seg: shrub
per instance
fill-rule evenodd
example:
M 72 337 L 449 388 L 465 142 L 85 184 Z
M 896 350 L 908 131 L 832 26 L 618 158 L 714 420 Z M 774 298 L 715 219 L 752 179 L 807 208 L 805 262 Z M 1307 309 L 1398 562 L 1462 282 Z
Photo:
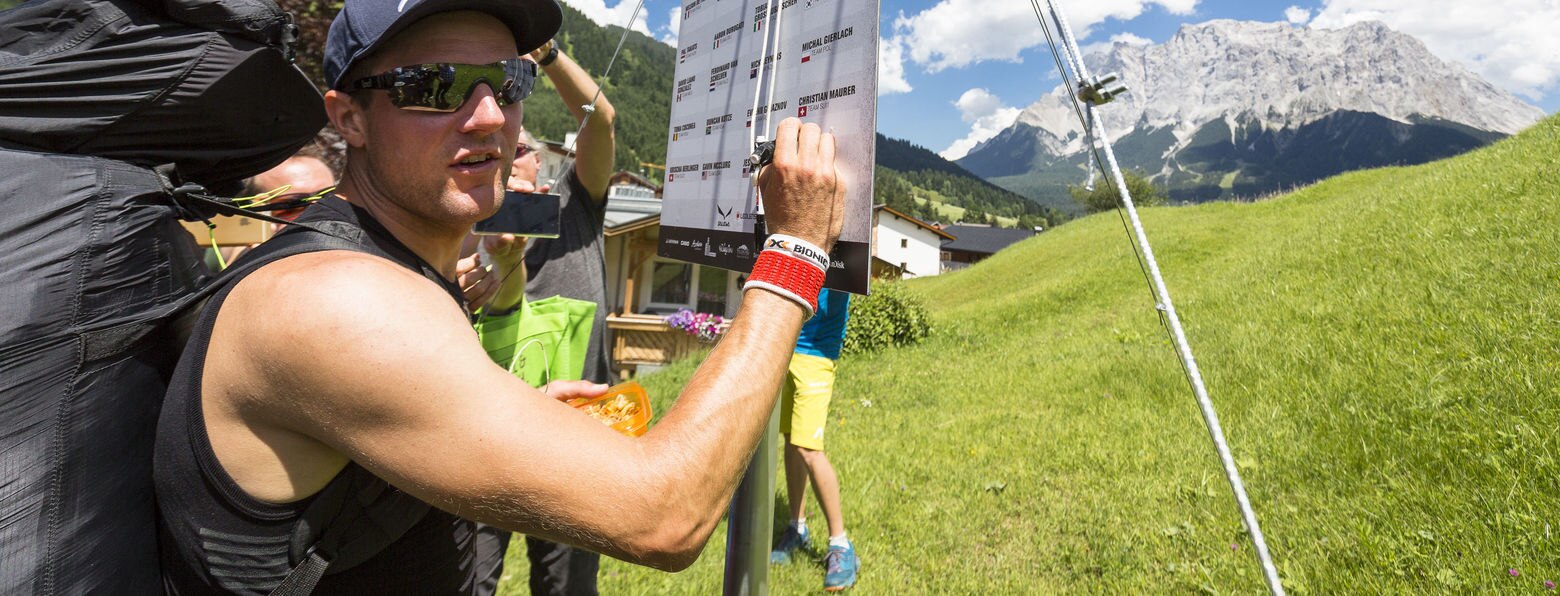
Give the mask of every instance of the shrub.
M 1082 187 L 1070 187 L 1069 191 L 1075 201 L 1081 205 L 1091 214 L 1114 209 L 1121 204 L 1118 191 L 1111 176 L 1107 173 L 1100 175 L 1095 182 L 1095 189 L 1090 191 Z M 1150 182 L 1144 172 L 1128 170 L 1123 172 L 1123 178 L 1136 207 L 1158 206 L 1166 203 L 1165 192 L 1159 187 Z
M 903 283 L 898 282 L 876 283 L 870 296 L 854 296 L 850 305 L 850 313 L 842 353 L 847 354 L 866 353 L 886 347 L 914 344 L 925 338 L 931 332 L 931 321 L 921 297 L 909 290 Z

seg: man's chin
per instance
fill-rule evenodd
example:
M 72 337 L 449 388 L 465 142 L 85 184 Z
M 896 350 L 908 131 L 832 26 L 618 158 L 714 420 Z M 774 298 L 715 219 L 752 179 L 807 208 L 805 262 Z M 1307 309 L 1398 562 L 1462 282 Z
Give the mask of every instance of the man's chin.
M 465 190 L 457 190 L 454 194 L 456 200 L 451 202 L 459 207 L 473 218 L 472 223 L 491 216 L 497 212 L 503 200 L 504 190 L 502 186 L 495 184 L 490 187 L 481 187 Z

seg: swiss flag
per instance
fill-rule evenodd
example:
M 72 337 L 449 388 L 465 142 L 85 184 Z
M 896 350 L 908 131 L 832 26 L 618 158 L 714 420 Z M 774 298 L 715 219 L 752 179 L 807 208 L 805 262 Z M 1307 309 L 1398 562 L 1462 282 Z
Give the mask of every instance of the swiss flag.
M 800 106 L 798 109 L 798 118 L 806 117 L 807 113 L 807 106 Z
M 801 62 L 804 63 L 810 61 L 810 55 L 805 55 L 801 58 Z

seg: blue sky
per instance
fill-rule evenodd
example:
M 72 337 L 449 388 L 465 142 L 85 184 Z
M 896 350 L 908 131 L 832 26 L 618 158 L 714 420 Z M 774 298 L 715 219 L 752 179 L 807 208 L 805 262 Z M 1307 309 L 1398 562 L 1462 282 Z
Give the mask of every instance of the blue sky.
M 882 0 L 880 79 L 878 130 L 952 156 L 1009 124 L 1017 112 L 1057 85 L 1055 68 L 1027 0 Z M 1219 19 L 1293 22 L 1296 26 L 1339 27 L 1370 18 L 1417 37 L 1437 56 L 1460 64 L 1550 114 L 1560 110 L 1560 2 L 1555 0 L 1184 0 L 1062 0 L 1083 46 L 1118 39 L 1141 43 L 1163 43 L 1183 24 Z M 681 0 L 646 0 L 634 28 L 674 44 Z M 638 0 L 562 0 L 599 22 L 626 23 Z

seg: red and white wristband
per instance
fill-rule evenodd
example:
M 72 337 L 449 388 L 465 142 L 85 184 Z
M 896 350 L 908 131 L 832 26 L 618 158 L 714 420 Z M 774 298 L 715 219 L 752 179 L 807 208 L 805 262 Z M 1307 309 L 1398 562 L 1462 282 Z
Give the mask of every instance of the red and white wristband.
M 817 311 L 817 298 L 822 288 L 830 263 L 830 258 L 826 252 L 811 243 L 796 237 L 780 234 L 772 234 L 766 241 L 743 288 L 760 288 L 777 294 L 802 305 L 810 317 Z

